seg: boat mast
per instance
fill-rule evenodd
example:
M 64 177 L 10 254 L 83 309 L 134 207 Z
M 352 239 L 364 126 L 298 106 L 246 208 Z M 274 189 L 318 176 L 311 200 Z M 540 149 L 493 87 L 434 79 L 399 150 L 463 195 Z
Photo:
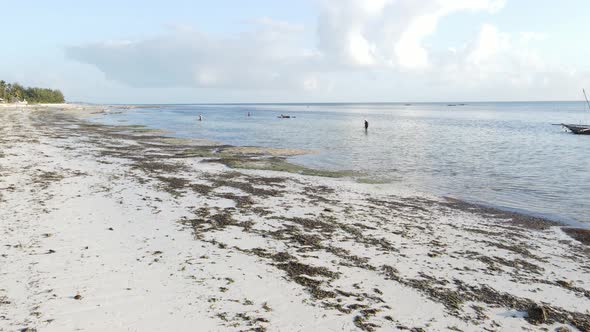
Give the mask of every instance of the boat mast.
M 585 97 L 587 104 L 589 108 L 590 111 L 590 102 L 588 100 L 587 96 L 585 92 L 585 89 L 583 89 L 583 93 Z

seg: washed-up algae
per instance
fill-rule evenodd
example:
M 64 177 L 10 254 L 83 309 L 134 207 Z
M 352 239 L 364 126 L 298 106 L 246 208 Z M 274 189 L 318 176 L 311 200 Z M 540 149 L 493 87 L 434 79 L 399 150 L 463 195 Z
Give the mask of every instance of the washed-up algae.
M 564 227 L 562 230 L 567 234 L 576 240 L 586 245 L 590 245 L 590 229 L 574 228 Z

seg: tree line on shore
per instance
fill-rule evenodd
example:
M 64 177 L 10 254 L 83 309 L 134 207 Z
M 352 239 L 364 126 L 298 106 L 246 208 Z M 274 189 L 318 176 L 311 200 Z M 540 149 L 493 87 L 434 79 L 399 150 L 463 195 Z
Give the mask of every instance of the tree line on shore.
M 30 103 L 64 103 L 65 99 L 61 91 L 57 89 L 53 90 L 53 89 L 34 87 L 25 87 L 17 83 L 7 83 L 3 80 L 0 80 L 0 102 L 5 102 L 9 103 L 26 101 Z

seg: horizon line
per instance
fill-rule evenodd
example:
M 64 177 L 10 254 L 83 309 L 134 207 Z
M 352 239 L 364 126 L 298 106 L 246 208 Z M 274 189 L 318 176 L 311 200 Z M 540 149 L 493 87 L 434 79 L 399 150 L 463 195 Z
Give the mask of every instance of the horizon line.
M 350 104 L 362 105 L 365 104 L 400 104 L 404 105 L 421 104 L 452 104 L 458 106 L 466 106 L 470 103 L 545 103 L 576 102 L 586 103 L 584 100 L 511 100 L 495 101 L 490 100 L 486 101 L 375 101 L 353 102 L 340 101 L 336 102 L 252 102 L 184 102 L 178 103 L 172 102 L 150 103 L 119 103 L 97 102 L 73 101 L 66 101 L 66 104 L 82 104 L 105 105 L 126 105 L 130 106 L 143 105 L 226 105 L 305 105 Z

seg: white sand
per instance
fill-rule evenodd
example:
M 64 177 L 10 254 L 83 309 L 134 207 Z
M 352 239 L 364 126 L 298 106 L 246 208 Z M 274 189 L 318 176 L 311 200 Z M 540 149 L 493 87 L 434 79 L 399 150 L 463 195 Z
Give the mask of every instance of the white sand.
M 14 110 L 7 108 L 0 110 L 0 332 L 29 328 L 41 331 L 220 331 L 228 330 L 311 331 L 395 330 L 421 328 L 428 331 L 537 330 L 568 326 L 575 319 L 587 319 L 589 312 L 590 267 L 587 247 L 565 235 L 558 226 L 534 231 L 508 222 L 436 204 L 443 199 L 399 191 L 388 186 L 359 184 L 345 179 L 332 179 L 263 171 L 241 171 L 222 184 L 223 174 L 232 174 L 226 167 L 192 158 L 173 160 L 188 168 L 154 174 L 137 167 L 132 160 L 98 152 L 112 145 L 116 151 L 139 145 L 133 139 L 108 137 L 100 144 L 68 124 L 48 121 L 55 110 Z M 564 322 L 550 320 L 535 326 L 526 320 L 526 312 L 517 306 L 493 303 L 490 299 L 468 297 L 459 284 L 480 288 L 485 286 L 523 301 L 580 314 Z M 323 267 L 333 274 L 289 275 L 283 261 L 267 257 L 282 252 L 292 255 L 291 261 L 311 267 Z M 208 195 L 189 189 L 188 184 L 177 192 L 164 190 L 158 176 L 181 178 L 192 184 L 207 184 L 215 188 Z M 432 293 L 443 294 L 445 290 L 464 296 L 454 312 Z M 321 281 L 319 288 L 332 294 L 318 299 L 304 283 L 305 279 Z M 231 213 L 233 222 L 225 226 L 211 221 L 214 214 Z M 285 177 L 279 186 L 255 183 L 258 177 Z M 246 207 L 236 208 L 236 201 L 223 193 L 251 197 Z M 257 196 L 239 183 L 277 192 Z M 179 221 L 199 218 L 195 231 Z M 386 265 L 398 270 L 394 279 L 384 271 Z M 255 248 L 264 249 L 267 254 L 253 253 Z M 254 212 L 254 206 L 270 214 Z M 426 280 L 427 286 L 421 287 L 418 280 Z M 304 225 L 294 220 L 313 222 Z

